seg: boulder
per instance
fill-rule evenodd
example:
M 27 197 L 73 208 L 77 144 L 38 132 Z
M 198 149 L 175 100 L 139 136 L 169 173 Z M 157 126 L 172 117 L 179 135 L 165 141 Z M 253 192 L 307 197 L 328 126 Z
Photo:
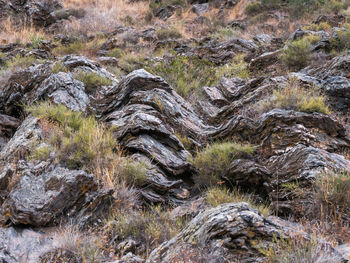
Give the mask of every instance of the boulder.
M 59 218 L 72 210 L 81 208 L 82 201 L 87 193 L 96 190 L 97 186 L 92 175 L 88 174 L 83 171 L 73 170 L 57 167 L 49 171 L 41 171 L 36 167 L 31 167 L 31 163 L 26 163 L 24 167 L 17 167 L 17 171 L 20 175 L 18 182 L 13 188 L 3 203 L 1 210 L 5 218 L 5 222 L 10 222 L 15 225 L 21 225 L 42 226 L 55 224 Z

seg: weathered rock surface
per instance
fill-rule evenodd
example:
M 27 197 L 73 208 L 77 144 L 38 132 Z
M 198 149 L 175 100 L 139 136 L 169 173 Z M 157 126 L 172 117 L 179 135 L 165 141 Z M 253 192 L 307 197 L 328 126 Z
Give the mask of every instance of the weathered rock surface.
M 274 238 L 287 238 L 290 234 L 288 229 L 277 223 L 263 217 L 258 211 L 251 208 L 245 203 L 236 203 L 234 204 L 224 204 L 214 208 L 205 211 L 196 216 L 181 233 L 169 241 L 164 243 L 152 252 L 147 261 L 148 263 L 163 262 L 169 262 L 180 259 L 185 260 L 184 256 L 190 254 L 193 245 L 200 251 L 198 257 L 205 256 L 205 262 L 264 262 L 264 257 L 257 249 L 269 246 Z M 334 251 L 334 256 L 341 260 L 341 256 Z

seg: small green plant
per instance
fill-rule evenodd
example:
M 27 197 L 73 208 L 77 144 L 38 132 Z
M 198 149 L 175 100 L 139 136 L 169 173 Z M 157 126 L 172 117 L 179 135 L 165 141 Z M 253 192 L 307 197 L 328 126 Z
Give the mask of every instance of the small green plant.
M 198 152 L 194 158 L 190 159 L 190 161 L 198 170 L 198 174 L 193 177 L 197 188 L 209 187 L 215 185 L 219 183 L 224 171 L 228 168 L 232 161 L 236 158 L 241 154 L 251 154 L 255 151 L 255 147 L 254 147 L 249 144 L 241 144 L 230 142 L 225 142 L 221 143 L 214 143 L 208 146 L 202 150 Z
M 24 68 L 28 67 L 32 65 L 36 62 L 37 59 L 33 56 L 22 56 L 18 54 L 16 56 L 6 63 L 6 68 L 13 70 L 20 68 Z
M 315 31 L 319 31 L 323 30 L 326 31 L 332 28 L 327 22 L 322 22 L 318 24 L 310 24 L 302 28 L 305 30 Z
M 162 61 L 158 63 L 152 64 L 148 64 L 145 69 L 154 74 L 159 75 L 165 79 L 169 84 L 173 86 L 177 93 L 186 98 L 192 94 L 200 91 L 200 88 L 204 86 L 209 86 L 215 83 L 218 79 L 216 73 L 216 68 L 214 64 L 206 60 L 203 60 L 197 57 L 196 57 L 177 56 L 168 61 Z M 196 76 L 195 78 L 192 76 Z
M 74 75 L 75 78 L 80 81 L 84 83 L 85 88 L 90 92 L 94 90 L 98 87 L 103 86 L 109 86 L 113 84 L 112 80 L 111 80 L 106 77 L 101 76 L 94 72 L 88 72 L 80 71 Z
M 30 36 L 31 48 L 34 49 L 38 48 L 40 44 L 44 39 L 45 41 L 45 37 L 44 36 L 33 34 L 35 35 L 32 35 Z
M 245 194 L 243 193 L 238 189 L 234 189 L 231 191 L 223 187 L 217 186 L 210 188 L 205 192 L 205 199 L 208 204 L 213 207 L 226 203 L 232 203 L 245 202 L 249 204 L 252 208 L 256 209 L 261 212 L 260 213 L 266 217 L 270 215 L 271 213 L 269 206 L 264 204 L 257 204 L 257 203 L 252 195 Z
M 214 38 L 218 38 L 220 40 L 228 40 L 232 38 L 237 37 L 237 31 L 231 27 L 220 27 L 219 29 L 215 31 L 216 32 L 212 34 L 213 39 Z
M 69 70 L 63 63 L 59 61 L 59 62 L 54 63 L 52 67 L 52 71 L 55 75 L 56 74 L 59 72 L 69 72 Z
M 53 49 L 53 54 L 60 56 L 71 54 L 78 54 L 82 52 L 86 47 L 86 46 L 87 45 L 82 42 L 74 42 L 67 45 L 63 45 L 59 44 L 56 48 Z
M 312 87 L 308 89 L 301 87 L 296 79 L 290 79 L 288 87 L 281 88 L 275 89 L 272 96 L 266 100 L 260 102 L 258 107 L 261 111 L 266 112 L 275 108 L 280 108 L 290 110 L 294 110 L 304 112 L 317 112 L 325 114 L 330 114 L 331 112 L 326 102 L 326 97 L 323 95 L 321 93 L 317 87 Z
M 341 52 L 350 49 L 350 30 L 347 30 L 343 31 L 340 30 L 336 32 L 336 37 L 333 37 L 331 40 L 331 49 L 335 50 L 337 52 Z
M 44 146 L 39 146 L 35 148 L 34 152 L 32 153 L 31 158 L 37 160 L 46 161 L 49 157 L 52 150 L 48 145 L 42 145 Z
M 138 187 L 140 187 L 144 186 L 147 181 L 147 175 L 148 167 L 146 163 L 141 161 L 135 161 L 129 158 L 125 158 L 122 162 L 121 160 L 120 168 L 116 171 L 118 174 L 117 176 L 121 179 L 127 183 L 127 185 Z
M 287 42 L 285 48 L 284 48 L 282 53 L 281 60 L 288 68 L 297 70 L 307 66 L 311 56 L 311 42 L 304 38 L 301 39 Z
M 177 39 L 182 37 L 182 35 L 179 31 L 179 30 L 173 27 L 169 27 L 171 28 L 163 28 L 156 31 L 156 35 L 159 40 L 173 39 Z
M 217 68 L 217 78 L 218 80 L 222 78 L 222 77 L 229 78 L 234 78 L 238 77 L 244 79 L 248 79 L 250 76 L 250 72 L 248 68 L 248 64 L 244 61 L 244 59 L 243 55 L 237 55 L 233 60 L 232 62 L 224 65 Z
M 122 49 L 118 48 L 114 48 L 114 49 L 108 51 L 106 55 L 110 57 L 114 57 L 119 58 L 125 55 L 125 53 Z
M 244 12 L 245 14 L 250 16 L 258 14 L 260 11 L 261 13 L 261 11 L 263 7 L 260 2 L 251 2 L 247 4 L 244 10 Z
M 129 73 L 135 70 L 140 68 L 144 65 L 145 59 L 144 55 L 142 54 L 133 53 L 129 53 L 125 55 L 124 55 L 119 59 L 118 64 L 119 67 L 126 72 Z
M 93 117 L 85 117 L 82 113 L 73 111 L 62 105 L 55 105 L 49 102 L 42 102 L 25 108 L 28 112 L 40 119 L 45 119 L 52 122 L 56 125 L 46 139 L 46 142 L 52 146 L 56 155 L 57 162 L 65 165 L 69 168 L 76 169 L 85 169 L 92 171 L 97 168 L 101 169 L 109 163 L 114 156 L 113 151 L 117 146 L 117 142 L 112 135 L 112 131 L 99 124 Z

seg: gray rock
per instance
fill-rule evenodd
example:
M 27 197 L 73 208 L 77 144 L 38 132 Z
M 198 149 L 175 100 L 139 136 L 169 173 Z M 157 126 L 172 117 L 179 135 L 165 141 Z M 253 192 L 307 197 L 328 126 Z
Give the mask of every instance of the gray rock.
M 92 176 L 83 171 L 74 171 L 63 168 L 56 167 L 51 171 L 41 171 L 41 173 L 36 175 L 28 164 L 29 167 L 17 172 L 22 172 L 19 181 L 11 191 L 2 206 L 2 212 L 12 224 L 17 225 L 19 224 L 37 226 L 53 225 L 60 216 L 65 214 L 75 206 L 78 208 L 84 195 L 89 192 L 96 189 L 96 185 Z
M 245 203 L 225 204 L 202 212 L 193 219 L 179 234 L 169 241 L 163 243 L 151 253 L 146 263 L 170 262 L 180 259 L 185 260 L 180 256 L 185 256 L 191 252 L 200 251 L 197 257 L 205 262 L 263 262 L 263 257 L 252 244 L 259 241 L 266 245 L 273 240 L 273 237 L 280 237 L 285 235 L 283 228 L 264 218 L 258 211 L 251 208 Z
M 200 16 L 205 13 L 209 11 L 209 3 L 205 3 L 201 4 L 197 4 L 193 5 L 192 10 L 195 13 L 199 16 Z

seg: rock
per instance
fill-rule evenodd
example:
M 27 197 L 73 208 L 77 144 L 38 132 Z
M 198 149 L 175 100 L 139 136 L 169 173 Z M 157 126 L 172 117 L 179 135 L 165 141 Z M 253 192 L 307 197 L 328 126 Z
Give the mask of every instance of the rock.
M 190 57 L 194 55 L 208 60 L 214 63 L 219 65 L 230 62 L 238 53 L 254 53 L 258 51 L 258 46 L 252 41 L 244 39 L 238 38 L 232 38 L 228 40 L 221 42 L 214 40 L 208 42 L 203 45 L 198 46 L 189 48 L 190 49 L 186 51 L 185 55 Z
M 120 259 L 113 262 L 110 263 L 144 263 L 144 260 L 140 257 L 135 255 L 130 252 L 128 254 L 124 256 Z
M 15 131 L 18 127 L 20 124 L 20 120 L 7 115 L 1 114 L 0 115 L 0 152 L 4 146 L 13 135 Z
M 8 228 L 0 228 L 0 262 L 9 263 L 16 263 L 20 262 L 35 263 L 39 262 L 40 255 L 53 247 L 53 239 L 51 235 L 46 233 L 42 231 L 36 231 L 28 229 L 10 227 Z
M 98 60 L 98 62 L 104 65 L 106 65 L 117 66 L 118 64 L 118 60 L 116 58 L 112 57 L 99 57 Z
M 21 125 L 17 130 L 9 142 L 5 146 L 0 153 L 0 160 L 8 163 L 15 162 L 20 159 L 27 157 L 31 151 L 33 141 L 40 141 L 41 137 L 41 131 L 39 127 L 39 120 L 32 116 L 30 116 L 25 119 Z
M 71 17 L 79 18 L 83 18 L 85 16 L 86 12 L 84 9 L 67 8 L 63 8 L 61 9 L 60 9 L 53 11 L 51 15 L 53 16 L 55 20 L 58 20 L 67 19 Z
M 151 253 L 146 262 L 148 263 L 169 262 L 173 262 L 181 258 L 182 262 L 187 262 L 184 256 L 196 251 L 199 257 L 203 256 L 206 262 L 263 262 L 264 258 L 253 244 L 259 243 L 266 247 L 274 238 L 287 237 L 287 232 L 281 226 L 263 217 L 258 211 L 251 208 L 245 203 L 233 203 L 229 204 L 224 204 L 200 213 L 176 236 L 172 239 L 162 244 Z
M 33 166 L 29 163 L 17 170 L 21 175 L 18 182 L 11 191 L 5 200 L 2 206 L 2 212 L 8 221 L 15 225 L 19 224 L 23 225 L 42 226 L 55 224 L 59 218 L 75 207 L 80 209 L 81 201 L 85 194 L 96 189 L 96 184 L 92 176 L 83 171 L 75 171 L 57 167 L 50 171 L 35 171 L 36 167 L 31 167 Z M 37 175 L 33 175 L 39 172 Z
M 40 256 L 40 263 L 82 263 L 83 261 L 83 259 L 82 258 L 71 251 L 66 249 L 57 249 L 50 251 Z
M 329 101 L 333 108 L 339 111 L 347 112 L 350 105 L 350 93 L 349 89 L 350 85 L 349 75 L 350 63 L 350 55 L 345 55 L 343 56 L 339 56 L 334 58 L 326 64 L 316 68 L 307 68 L 298 73 L 292 75 L 298 78 L 304 82 L 313 84 L 318 86 L 329 96 Z
M 270 192 L 270 196 L 279 215 L 285 215 L 297 217 L 304 217 L 308 214 L 308 210 L 313 204 L 313 196 L 311 193 L 312 182 L 326 173 L 336 170 L 345 171 L 350 171 L 350 161 L 345 159 L 343 156 L 313 147 L 308 147 L 300 144 L 289 149 L 283 154 L 269 158 L 266 165 L 273 174 L 273 180 L 271 181 L 271 185 L 274 190 Z M 288 183 L 297 183 L 297 185 L 303 189 L 303 194 L 300 196 L 296 190 L 291 193 L 286 193 L 281 185 L 287 184 Z
M 346 16 L 342 14 L 337 14 L 335 15 L 322 15 L 318 16 L 316 20 L 312 23 L 319 24 L 323 22 L 329 23 L 328 24 L 332 27 L 338 27 L 346 21 Z
M 263 54 L 251 60 L 249 67 L 251 70 L 262 71 L 269 71 L 272 69 L 268 69 L 272 66 L 278 62 L 279 62 L 279 58 L 281 54 L 281 50 L 277 50 L 277 51 L 263 53 Z
M 197 4 L 193 5 L 192 10 L 195 13 L 199 16 L 200 16 L 205 13 L 209 11 L 209 3 L 205 3 L 201 4 Z
M 269 187 L 269 183 L 272 176 L 269 170 L 263 166 L 262 166 L 251 160 L 243 159 L 237 159 L 232 162 L 227 170 L 224 174 L 223 178 L 229 182 L 228 185 L 237 186 L 247 192 L 254 193 L 258 193 L 264 196 L 268 193 Z
M 25 24 L 29 25 L 31 24 L 38 27 L 46 27 L 56 22 L 55 18 L 52 14 L 54 11 L 62 8 L 61 4 L 55 0 L 51 1 L 45 0 L 40 1 L 26 0 L 21 1 L 15 0 L 10 0 L 5 3 L 0 4 L 1 10 L 0 14 L 0 18 L 12 15 L 15 19 L 20 21 Z
M 154 10 L 153 12 L 154 16 L 162 20 L 165 20 L 169 18 L 175 13 L 176 7 L 171 5 L 167 5 L 169 6 L 162 7 Z

